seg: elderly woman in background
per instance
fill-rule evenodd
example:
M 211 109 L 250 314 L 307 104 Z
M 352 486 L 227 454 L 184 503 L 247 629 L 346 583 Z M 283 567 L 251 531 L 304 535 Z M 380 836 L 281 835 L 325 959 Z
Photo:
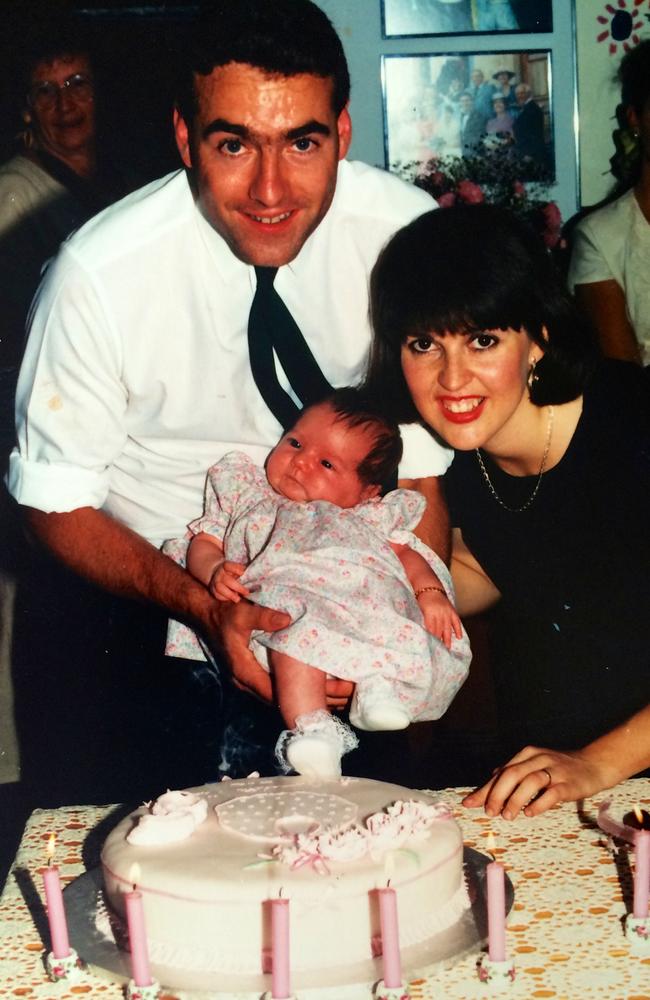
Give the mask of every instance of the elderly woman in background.
M 650 594 L 647 584 L 650 544 L 647 504 L 650 493 L 650 408 L 646 374 L 634 365 L 597 359 L 592 334 L 568 297 L 539 238 L 505 211 L 488 205 L 445 208 L 426 214 L 395 235 L 380 256 L 372 277 L 372 313 L 375 330 L 369 381 L 399 421 L 420 420 L 457 451 L 446 480 L 453 533 L 452 570 L 460 613 L 467 616 L 494 606 L 491 653 L 505 765 L 464 803 L 484 807 L 489 815 L 537 815 L 557 802 L 591 795 L 650 766 Z
M 95 84 L 87 41 L 74 26 L 66 22 L 43 26 L 24 64 L 24 75 L 21 148 L 0 170 L 0 298 L 2 302 L 2 334 L 0 338 L 1 436 L 0 465 L 4 462 L 13 438 L 13 392 L 23 349 L 25 322 L 29 306 L 38 285 L 44 263 L 55 254 L 61 242 L 92 215 L 126 192 L 121 180 L 97 154 Z
M 604 354 L 650 365 L 650 40 L 646 40 L 627 53 L 621 62 L 619 73 L 623 111 L 637 147 L 632 175 L 627 179 L 627 191 L 615 200 L 590 213 L 576 227 L 568 280 L 579 304 L 591 318 L 599 334 Z

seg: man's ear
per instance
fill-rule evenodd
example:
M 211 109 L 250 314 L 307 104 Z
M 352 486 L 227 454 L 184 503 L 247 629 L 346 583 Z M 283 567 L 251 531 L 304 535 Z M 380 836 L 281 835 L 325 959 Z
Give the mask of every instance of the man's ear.
M 184 164 L 188 169 L 192 168 L 189 131 L 186 122 L 179 109 L 175 107 L 173 113 L 173 123 L 177 148 Z
M 352 125 L 347 103 L 345 107 L 341 112 L 337 120 L 337 127 L 339 146 L 338 156 L 339 160 L 344 159 L 349 149 L 352 136 Z

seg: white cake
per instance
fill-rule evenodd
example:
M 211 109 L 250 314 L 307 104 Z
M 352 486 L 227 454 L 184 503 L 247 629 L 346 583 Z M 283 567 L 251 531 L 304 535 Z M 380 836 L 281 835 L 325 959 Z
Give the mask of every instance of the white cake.
M 270 900 L 281 896 L 289 898 L 292 974 L 316 975 L 333 962 L 340 968 L 370 961 L 381 949 L 377 889 L 389 885 L 397 891 L 401 949 L 422 943 L 458 920 L 468 903 L 463 874 L 462 833 L 445 806 L 428 795 L 390 784 L 350 777 L 322 784 L 300 776 L 223 782 L 162 797 L 155 806 L 144 806 L 123 821 L 109 834 L 102 852 L 104 887 L 109 908 L 124 916 L 123 894 L 136 882 L 142 893 L 150 955 L 153 964 L 182 972 L 175 979 L 182 985 L 183 969 L 215 978 L 258 975 L 267 970 L 270 947 Z

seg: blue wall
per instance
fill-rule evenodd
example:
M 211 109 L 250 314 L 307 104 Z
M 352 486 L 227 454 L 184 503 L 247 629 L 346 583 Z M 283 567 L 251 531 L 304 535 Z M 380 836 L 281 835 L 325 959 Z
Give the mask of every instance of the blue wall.
M 350 157 L 385 167 L 381 75 L 381 57 L 382 53 L 401 54 L 433 54 L 468 51 L 511 51 L 533 49 L 547 49 L 551 51 L 552 92 L 557 183 L 552 192 L 566 221 L 577 209 L 579 201 L 575 126 L 575 71 L 573 3 L 569 0 L 553 0 L 553 20 L 554 30 L 552 34 L 507 34 L 381 39 L 381 0 L 317 0 L 332 20 L 342 39 L 348 58 L 352 80 L 351 110 L 354 128 L 354 134 Z

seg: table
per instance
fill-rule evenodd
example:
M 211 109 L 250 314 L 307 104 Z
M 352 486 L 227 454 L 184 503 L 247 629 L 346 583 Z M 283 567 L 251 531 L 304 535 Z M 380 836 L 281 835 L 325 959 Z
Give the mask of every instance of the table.
M 548 998 L 567 1000 L 650 1000 L 650 957 L 633 956 L 622 929 L 622 918 L 631 905 L 632 882 L 626 853 L 614 858 L 595 823 L 598 802 L 611 795 L 613 815 L 620 818 L 637 803 L 650 804 L 650 779 L 633 779 L 578 806 L 575 802 L 558 806 L 537 819 L 490 820 L 477 810 L 468 811 L 459 806 L 464 789 L 447 789 L 440 793 L 462 825 L 466 844 L 484 853 L 490 830 L 497 839 L 496 853 L 514 883 L 515 901 L 507 922 L 507 948 L 516 965 L 516 981 L 497 994 L 477 979 L 474 954 L 411 985 L 413 1000 L 468 1000 L 496 995 L 521 1000 Z M 75 985 L 48 983 L 43 970 L 43 955 L 48 936 L 39 869 L 45 864 L 47 839 L 52 831 L 57 835 L 57 860 L 64 884 L 96 865 L 100 843 L 119 815 L 114 806 L 36 810 L 28 821 L 22 841 L 0 901 L 0 998 L 26 997 L 30 1000 L 77 1000 L 85 995 L 112 1000 L 123 998 L 122 986 L 86 975 Z M 187 995 L 179 991 L 165 1000 L 186 1000 Z M 336 1000 L 345 1000 L 342 990 Z

